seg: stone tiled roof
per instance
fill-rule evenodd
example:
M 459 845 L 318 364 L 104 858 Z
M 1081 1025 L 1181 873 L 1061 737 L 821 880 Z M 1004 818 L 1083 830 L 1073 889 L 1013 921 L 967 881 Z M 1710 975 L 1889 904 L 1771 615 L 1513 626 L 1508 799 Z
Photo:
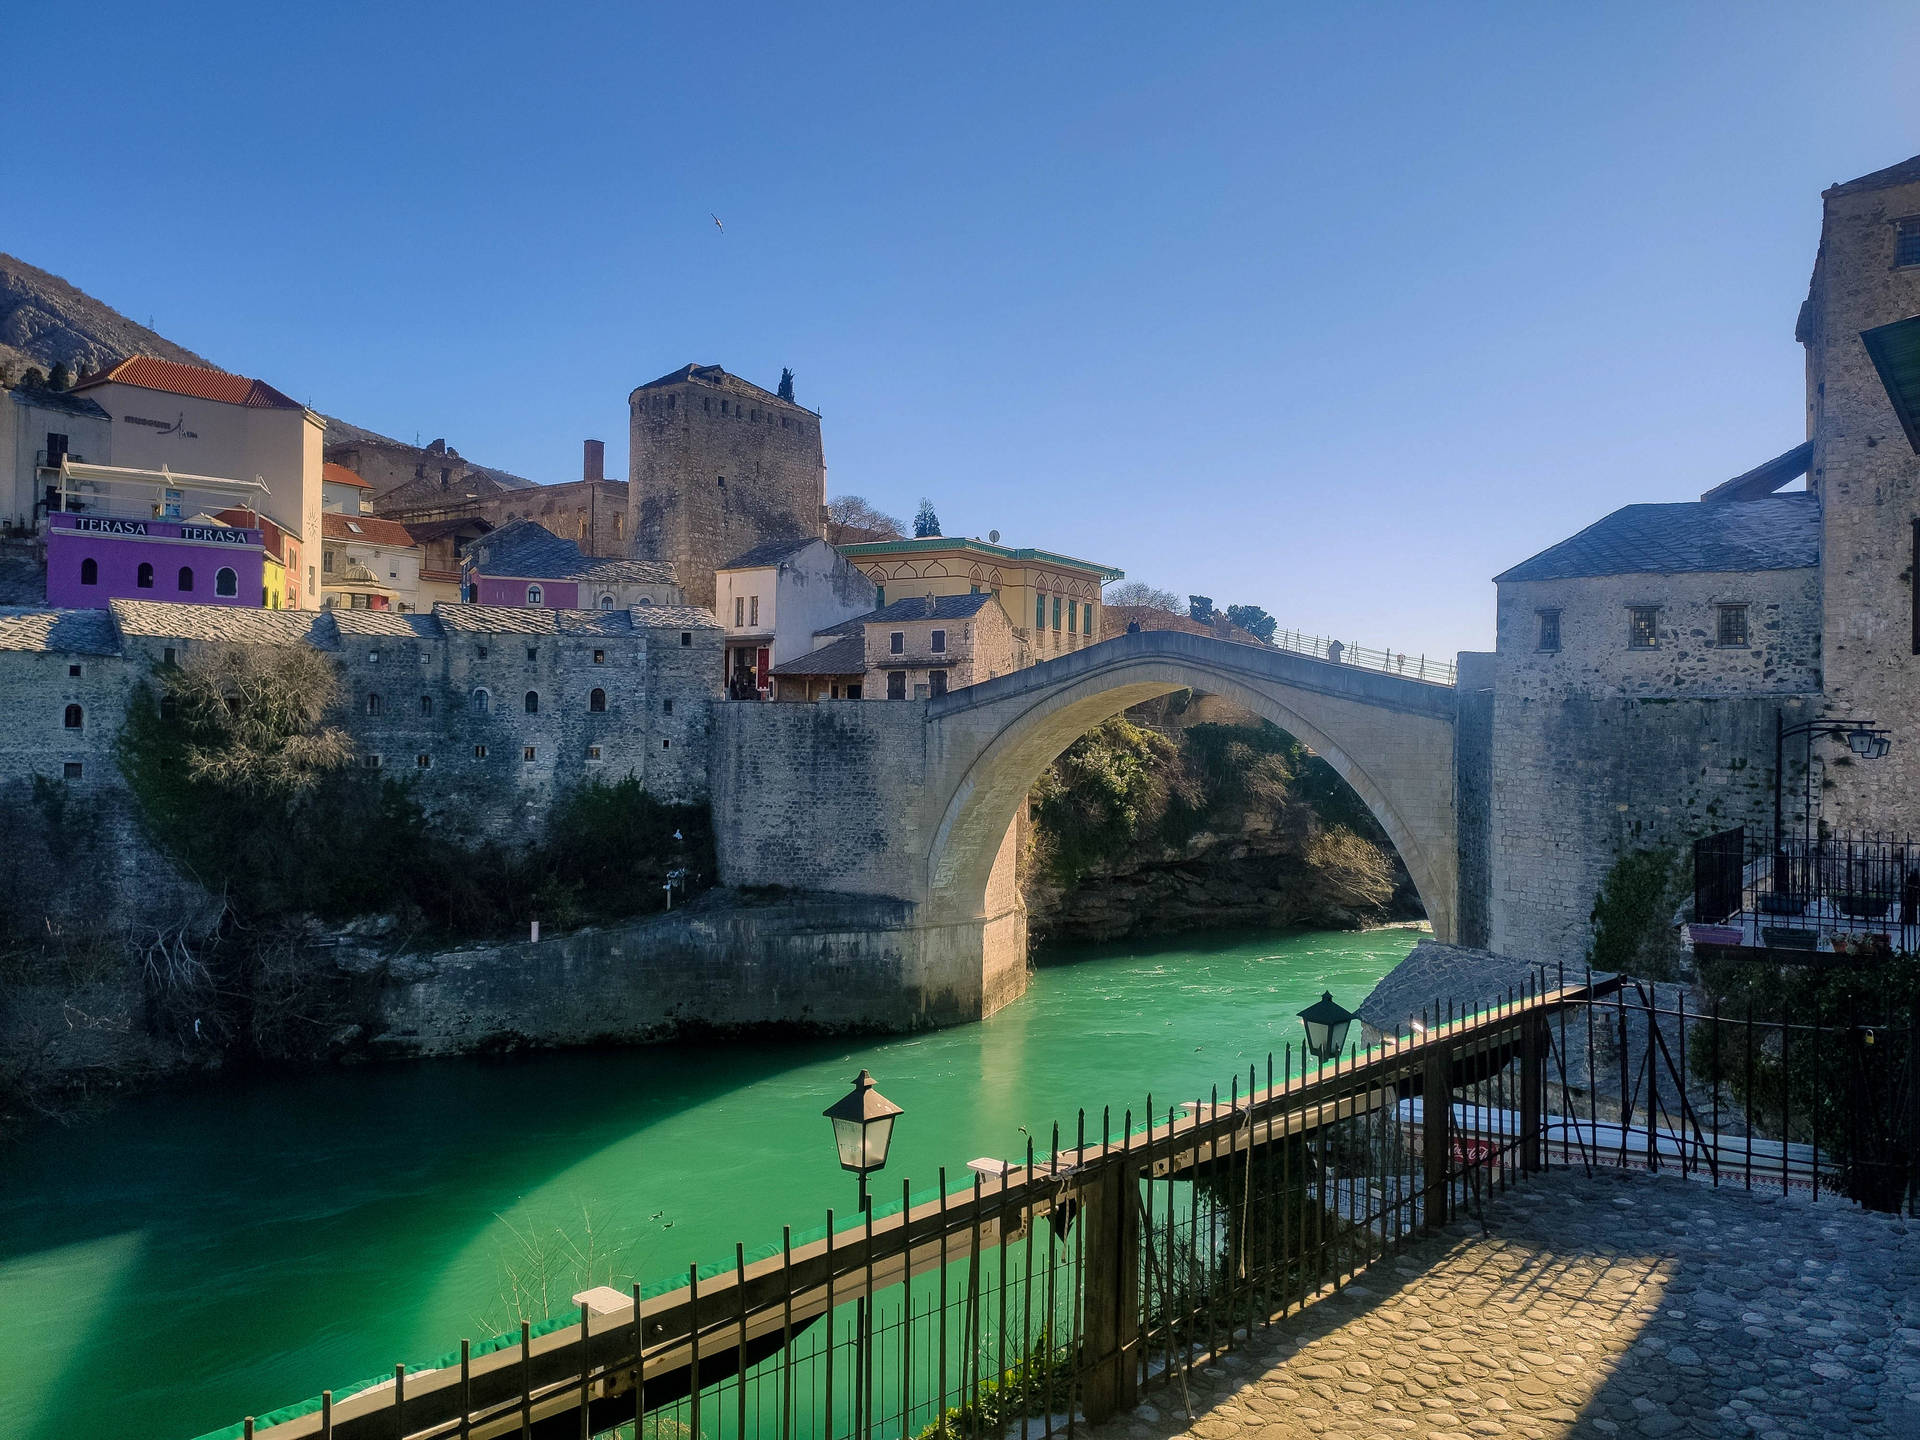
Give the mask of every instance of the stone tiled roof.
M 585 583 L 605 583 L 624 582 L 670 586 L 676 584 L 674 566 L 669 562 L 660 562 L 633 560 L 595 560 L 589 557 L 583 557 L 584 568 L 571 577 Z
M 774 676 L 849 675 L 865 673 L 865 645 L 863 636 L 852 634 L 774 667 L 770 673 Z
M 103 610 L 64 610 L 8 608 L 0 608 L 0 651 L 47 651 L 82 654 L 109 655 L 119 653 L 120 642 L 110 614 Z
M 952 620 L 972 617 L 988 605 L 996 603 L 992 593 L 984 592 L 933 597 L 920 596 L 904 598 L 858 618 L 861 623 L 897 623 L 914 620 Z
M 11 392 L 16 403 L 92 419 L 108 420 L 112 418 L 106 410 L 88 396 L 77 394 L 72 391 L 57 391 L 44 387 L 37 387 L 22 383 L 14 386 Z
M 1568 539 L 1495 577 L 1496 583 L 1629 574 L 1732 573 L 1815 567 L 1819 558 L 1820 512 L 1817 498 L 1806 492 L 1741 501 L 1627 505 Z
M 763 541 L 716 568 L 728 570 L 774 566 L 816 541 L 814 536 L 779 537 Z
M 441 603 L 432 612 L 449 633 L 491 633 L 617 635 L 648 629 L 720 629 L 711 611 L 689 607 L 651 606 L 625 610 L 571 610 L 546 608 Z
M 329 612 L 335 625 L 342 636 L 386 636 L 435 640 L 444 638 L 446 631 L 434 615 L 393 611 L 336 607 Z
M 1896 164 L 1846 182 L 1835 184 L 1823 192 L 1823 198 L 1846 195 L 1912 183 L 1920 182 L 1920 154 Z
M 110 602 L 113 619 L 121 635 L 243 644 L 291 646 L 304 643 L 320 649 L 338 649 L 337 634 L 330 612 L 281 610 L 117 599 Z

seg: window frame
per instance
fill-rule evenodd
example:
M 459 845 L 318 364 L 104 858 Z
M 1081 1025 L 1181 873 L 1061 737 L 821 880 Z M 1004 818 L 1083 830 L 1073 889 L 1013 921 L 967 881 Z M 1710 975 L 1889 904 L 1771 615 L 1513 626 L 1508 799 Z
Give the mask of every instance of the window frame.
M 1894 241 L 1892 269 L 1907 269 L 1920 267 L 1920 214 L 1892 218 Z
M 887 699 L 892 700 L 903 700 L 907 698 L 906 693 L 908 678 L 908 672 L 904 670 L 889 670 L 887 674 Z
M 930 698 L 940 698 L 949 693 L 948 672 L 943 668 L 937 668 L 929 671 L 929 690 Z
M 931 630 L 930 635 L 930 652 L 934 654 L 945 654 L 947 650 L 947 631 L 942 628 Z
M 218 598 L 238 598 L 238 577 L 236 569 L 229 566 L 223 566 L 216 570 L 214 595 Z
M 526 589 L 526 598 L 525 605 L 529 608 L 544 607 L 544 590 L 542 586 L 537 584 L 529 584 Z
M 588 699 L 588 713 L 603 714 L 607 713 L 607 698 L 605 690 L 600 687 L 594 687 L 590 692 Z
M 523 713 L 530 715 L 536 715 L 540 713 L 540 699 L 538 690 L 529 689 L 523 696 Z
M 76 703 L 70 703 L 64 707 L 63 716 L 63 729 L 71 731 L 80 731 L 85 729 L 84 712 L 84 707 Z
M 1751 648 L 1751 631 L 1748 602 L 1715 602 L 1715 648 L 1744 649 Z M 1728 638 L 1729 618 L 1735 616 L 1738 620 L 1738 639 Z
M 1628 614 L 1628 649 L 1635 651 L 1649 651 L 1659 649 L 1659 628 L 1661 607 L 1657 605 L 1630 605 L 1626 607 Z M 1647 637 L 1643 643 L 1638 637 L 1643 617 L 1647 617 Z
M 1563 647 L 1563 631 L 1562 627 L 1563 611 L 1561 607 L 1540 607 L 1535 610 L 1536 628 L 1536 644 L 1535 649 L 1537 653 L 1559 653 Z M 1551 643 L 1547 640 L 1551 630 Z
M 905 653 L 905 640 L 904 631 L 891 631 L 889 638 L 889 654 L 900 655 Z

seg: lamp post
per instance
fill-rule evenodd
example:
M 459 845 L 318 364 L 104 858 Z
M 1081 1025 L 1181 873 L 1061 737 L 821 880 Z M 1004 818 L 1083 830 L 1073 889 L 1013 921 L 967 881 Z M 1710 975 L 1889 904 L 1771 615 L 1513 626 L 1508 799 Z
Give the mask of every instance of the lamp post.
M 1306 1044 L 1309 1052 L 1322 1062 L 1334 1058 L 1344 1049 L 1348 1031 L 1355 1016 L 1337 1003 L 1327 990 L 1320 999 L 1299 1013 L 1306 1032 Z
M 1812 802 L 1811 753 L 1813 743 L 1816 738 L 1845 738 L 1851 752 L 1865 759 L 1881 759 L 1891 750 L 1890 732 L 1868 721 L 1845 719 L 1815 719 L 1788 726 L 1781 711 L 1776 711 L 1776 743 L 1773 804 L 1773 891 L 1778 894 L 1782 891 L 1781 876 L 1785 854 L 1783 834 L 1783 784 L 1785 743 L 1790 738 L 1801 738 L 1803 743 L 1803 771 L 1806 781 L 1806 798 L 1803 807 L 1803 841 L 1810 843 Z
M 855 1081 L 853 1090 L 822 1112 L 832 1123 L 837 1152 L 843 1169 L 856 1173 L 859 1181 L 859 1212 L 864 1218 L 871 1209 L 866 1177 L 885 1166 L 895 1121 L 904 1111 L 879 1093 L 869 1071 L 863 1067 Z M 856 1371 L 855 1378 L 856 1434 L 865 1427 L 858 1420 L 865 1407 L 868 1369 L 868 1299 L 863 1293 L 856 1303 Z

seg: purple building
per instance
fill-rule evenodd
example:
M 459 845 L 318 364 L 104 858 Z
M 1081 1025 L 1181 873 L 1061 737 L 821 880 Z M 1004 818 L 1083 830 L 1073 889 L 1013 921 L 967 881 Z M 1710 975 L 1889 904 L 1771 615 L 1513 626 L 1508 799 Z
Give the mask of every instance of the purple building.
M 56 512 L 47 515 L 47 601 L 54 608 L 104 609 L 112 599 L 156 600 L 259 608 L 263 600 L 264 566 L 261 531 L 257 529 L 166 519 L 134 519 Z

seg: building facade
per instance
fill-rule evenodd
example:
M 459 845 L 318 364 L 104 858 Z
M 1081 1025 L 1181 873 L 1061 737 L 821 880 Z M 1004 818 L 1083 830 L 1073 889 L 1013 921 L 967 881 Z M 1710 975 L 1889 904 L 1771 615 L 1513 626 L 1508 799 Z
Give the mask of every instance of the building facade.
M 825 535 L 825 468 L 819 415 L 713 366 L 690 365 L 635 389 L 630 396 L 629 526 L 635 558 L 673 565 L 689 603 L 710 608 L 716 603 L 714 574 L 732 558 L 767 540 Z
M 410 614 L 432 606 L 421 604 L 421 549 L 405 526 L 396 521 L 356 510 L 350 513 L 328 512 L 323 515 L 322 606 L 328 608 L 390 610 Z
M 865 660 L 864 699 L 929 699 L 1024 668 L 1029 662 L 1027 648 L 995 596 L 981 592 L 961 595 L 922 596 L 894 601 L 862 619 Z
M 774 668 L 806 655 L 823 643 L 832 628 L 876 609 L 874 584 L 821 538 L 792 537 L 767 541 L 729 560 L 716 572 L 717 616 L 726 629 L 726 682 L 732 698 L 772 698 Z
M 683 593 L 671 566 L 652 562 L 602 559 L 584 555 L 575 541 L 552 534 L 533 521 L 517 521 L 468 544 L 463 559 L 463 586 L 469 603 L 543 608 L 616 610 L 640 606 L 681 604 Z
M 111 463 L 113 418 L 97 401 L 85 395 L 22 384 L 0 393 L 0 464 L 6 465 L 4 490 L 0 490 L 0 532 L 15 535 L 39 535 L 58 484 L 62 460 L 103 465 Z

